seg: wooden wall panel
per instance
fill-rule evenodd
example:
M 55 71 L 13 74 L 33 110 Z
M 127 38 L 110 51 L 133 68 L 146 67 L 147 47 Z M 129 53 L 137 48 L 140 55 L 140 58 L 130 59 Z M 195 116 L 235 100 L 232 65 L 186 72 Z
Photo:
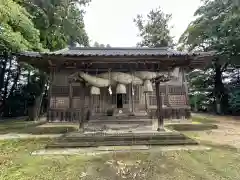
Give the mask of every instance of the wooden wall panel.
M 53 79 L 53 85 L 60 86 L 68 86 L 68 79 L 69 73 L 65 72 L 56 72 Z
M 54 85 L 53 87 L 52 85 L 52 96 L 60 96 L 58 97 L 63 96 L 64 97 L 65 96 L 69 96 L 69 86 L 58 86 Z

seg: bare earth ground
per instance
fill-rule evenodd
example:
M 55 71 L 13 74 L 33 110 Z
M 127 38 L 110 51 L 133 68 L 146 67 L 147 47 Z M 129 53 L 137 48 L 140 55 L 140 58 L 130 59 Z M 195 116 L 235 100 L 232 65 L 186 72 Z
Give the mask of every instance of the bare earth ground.
M 211 130 L 205 131 L 189 132 L 185 133 L 191 136 L 192 136 L 197 139 L 206 141 L 210 141 L 214 143 L 220 144 L 229 145 L 233 146 L 237 148 L 240 148 L 240 117 L 222 116 L 218 116 L 202 114 L 193 114 L 194 117 L 202 117 L 215 120 L 217 121 L 213 124 L 217 124 L 218 125 L 218 129 Z
M 0 140 L 0 180 L 135 180 L 202 180 L 240 180 L 240 157 L 239 150 L 225 145 L 231 145 L 240 148 L 240 121 L 229 117 L 224 117 L 208 116 L 207 118 L 213 119 L 219 121 L 214 123 L 218 124 L 220 129 L 208 131 L 183 132 L 189 135 L 201 140 L 200 142 L 204 145 L 204 140 L 223 145 L 206 144 L 212 148 L 211 150 L 195 151 L 168 151 L 164 152 L 160 151 L 154 152 L 115 152 L 108 154 L 94 155 L 90 156 L 82 155 L 56 155 L 32 156 L 31 152 L 44 148 L 46 144 L 54 140 L 49 138 L 33 139 Z M 38 134 L 62 131 L 59 127 L 57 131 L 49 128 L 40 130 L 35 128 L 31 129 L 32 124 L 28 122 L 10 122 L 6 124 L 0 124 L 0 130 L 2 134 L 12 132 L 16 133 L 29 132 L 36 132 L 38 130 Z M 193 115 L 203 117 L 206 115 Z

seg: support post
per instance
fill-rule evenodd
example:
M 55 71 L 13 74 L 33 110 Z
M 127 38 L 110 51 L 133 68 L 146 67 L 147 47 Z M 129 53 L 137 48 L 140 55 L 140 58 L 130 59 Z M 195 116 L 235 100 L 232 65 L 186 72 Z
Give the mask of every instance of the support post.
M 73 119 L 72 103 L 73 101 L 73 92 L 72 81 L 69 81 L 69 105 L 70 115 L 69 120 L 72 121 Z
M 145 97 L 145 109 L 148 114 L 148 99 L 147 92 L 144 93 Z
M 50 66 L 50 70 L 49 83 L 48 97 L 48 101 L 47 114 L 47 121 L 53 121 L 52 116 L 50 116 L 51 101 L 52 95 L 52 86 L 54 78 L 55 72 L 55 67 Z
M 84 127 L 85 113 L 85 97 L 86 85 L 84 81 L 82 84 L 82 87 L 83 89 L 81 94 L 82 98 L 81 97 L 82 101 L 81 105 L 82 103 L 81 110 L 81 118 L 79 118 L 79 130 L 80 132 L 84 132 Z
M 157 131 L 163 130 L 164 126 L 162 111 L 162 100 L 160 92 L 160 81 L 158 80 L 156 80 L 155 84 L 156 88 L 156 92 L 157 108 Z
M 132 111 L 133 115 L 135 111 L 134 108 L 134 97 L 133 92 L 134 94 L 133 89 L 133 83 L 131 83 L 131 99 Z
M 93 95 L 91 94 L 89 94 L 89 108 L 87 114 L 87 119 L 88 121 L 92 118 L 90 117 L 94 115 L 93 104 Z

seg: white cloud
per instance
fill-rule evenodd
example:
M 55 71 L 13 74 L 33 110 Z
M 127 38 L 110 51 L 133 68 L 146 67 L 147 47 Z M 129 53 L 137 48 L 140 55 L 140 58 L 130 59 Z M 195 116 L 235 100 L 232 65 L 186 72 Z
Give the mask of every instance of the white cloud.
M 138 41 L 139 41 L 139 37 L 137 37 L 138 31 L 133 21 L 137 14 L 147 14 L 151 9 L 156 8 L 160 6 L 165 13 L 171 13 L 173 17 L 170 25 L 174 25 L 171 33 L 175 38 L 176 42 L 180 36 L 184 31 L 187 27 L 189 23 L 193 20 L 193 14 L 200 4 L 200 0 L 134 0 L 92 0 L 91 4 L 86 8 L 85 21 L 86 29 L 89 36 L 93 44 L 96 41 L 103 44 L 109 44 L 114 47 L 128 47 L 135 46 Z

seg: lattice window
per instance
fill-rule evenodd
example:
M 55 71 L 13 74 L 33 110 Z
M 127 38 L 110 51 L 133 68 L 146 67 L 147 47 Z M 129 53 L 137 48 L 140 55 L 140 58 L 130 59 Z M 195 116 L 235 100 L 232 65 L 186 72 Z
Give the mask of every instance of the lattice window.
M 169 86 L 169 94 L 174 95 L 181 95 L 185 94 L 185 90 L 184 86 Z
M 157 106 L 156 94 L 155 96 L 153 95 L 151 96 L 149 96 L 149 105 L 155 106 L 156 104 Z M 166 105 L 165 101 L 164 98 L 165 100 L 165 95 L 162 94 L 161 96 L 162 98 L 162 104 L 165 105 Z
M 184 95 L 169 95 L 169 102 L 170 106 L 179 106 L 186 105 L 186 96 Z
M 136 86 L 133 87 L 134 95 L 133 94 L 134 102 L 135 104 L 139 104 L 140 102 L 140 97 L 142 94 L 142 86 L 138 86 L 140 85 Z
M 52 89 L 52 95 L 55 96 L 68 96 L 69 94 L 69 87 L 67 86 L 53 86 Z
M 149 97 L 149 105 L 153 105 L 153 106 L 157 105 L 156 94 L 156 88 L 157 87 L 153 86 L 153 92 L 150 92 L 148 93 Z M 163 105 L 167 105 L 167 98 L 165 94 L 166 92 L 166 86 L 160 86 L 160 91 L 162 99 L 162 103 Z
M 101 104 L 100 97 L 99 95 L 92 95 L 92 103 L 94 111 L 94 112 L 99 113 L 101 112 L 101 105 L 100 102 Z
M 69 98 L 67 97 L 52 97 L 50 103 L 50 107 L 53 108 L 68 108 L 69 106 Z
M 122 96 L 123 100 L 123 104 L 128 104 L 128 101 L 127 94 L 123 94 Z

